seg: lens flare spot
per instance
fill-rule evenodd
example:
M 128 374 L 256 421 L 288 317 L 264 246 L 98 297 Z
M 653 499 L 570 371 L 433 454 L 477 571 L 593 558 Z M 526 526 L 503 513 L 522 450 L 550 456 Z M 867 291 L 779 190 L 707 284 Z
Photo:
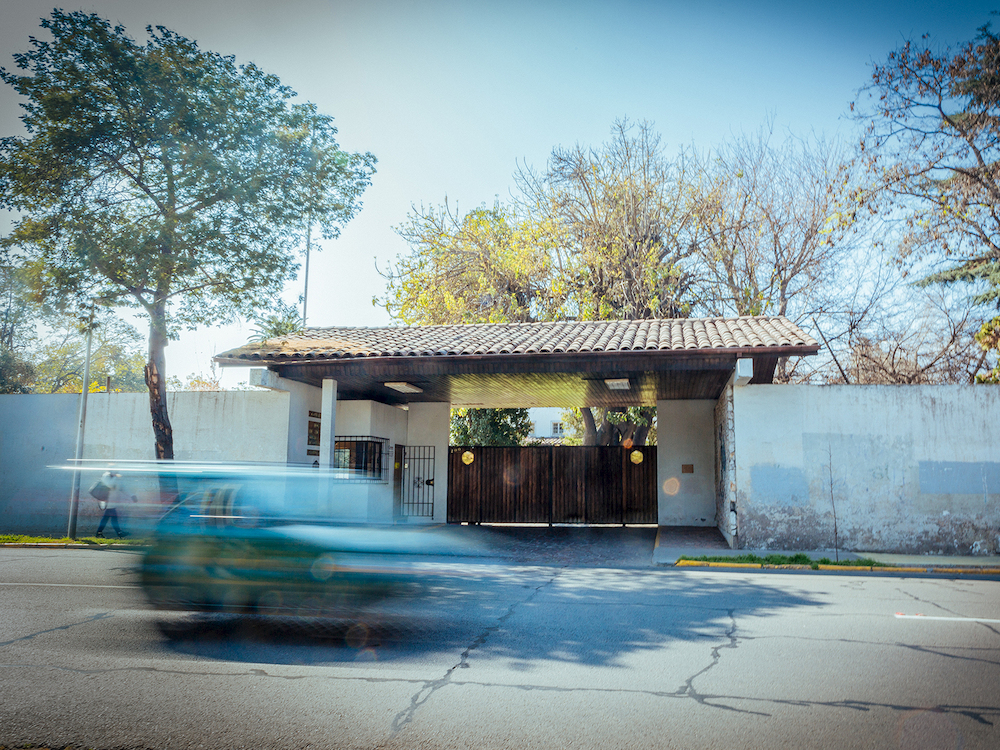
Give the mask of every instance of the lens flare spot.
M 368 642 L 369 634 L 369 629 L 367 625 L 363 623 L 355 623 L 348 631 L 345 636 L 345 641 L 349 647 L 360 650 L 365 648 Z
M 674 476 L 665 480 L 662 487 L 664 494 L 672 496 L 677 494 L 680 489 L 680 480 Z

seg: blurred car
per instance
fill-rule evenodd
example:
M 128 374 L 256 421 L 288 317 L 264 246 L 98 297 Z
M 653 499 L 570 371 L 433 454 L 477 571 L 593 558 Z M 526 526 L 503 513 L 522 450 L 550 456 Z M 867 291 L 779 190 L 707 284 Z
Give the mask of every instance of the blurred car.
M 436 527 L 367 524 L 354 519 L 335 519 L 326 512 L 349 487 L 312 471 L 255 471 L 205 468 L 176 477 L 181 494 L 156 525 L 142 562 L 141 584 L 151 604 L 160 609 L 318 615 L 343 613 L 388 597 L 418 594 L 427 580 L 427 561 L 479 553 L 476 547 Z

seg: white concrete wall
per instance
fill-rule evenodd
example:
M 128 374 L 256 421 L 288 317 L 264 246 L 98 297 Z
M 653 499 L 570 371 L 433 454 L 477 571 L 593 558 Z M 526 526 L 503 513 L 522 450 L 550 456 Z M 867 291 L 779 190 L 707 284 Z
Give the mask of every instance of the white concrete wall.
M 447 521 L 448 469 L 448 457 L 450 426 L 450 403 L 413 403 L 409 405 L 406 445 L 411 446 L 435 446 L 434 503 L 433 522 L 442 523 Z
M 68 503 L 72 478 L 71 472 L 47 468 L 64 463 L 74 458 L 79 396 L 66 394 L 50 395 L 0 395 L 0 530 L 11 533 L 65 534 L 68 520 Z M 81 507 L 80 519 L 87 521 L 100 515 L 95 502 L 92 507 Z
M 1000 391 L 991 386 L 814 386 L 758 385 L 734 389 L 734 420 L 739 546 L 743 548 L 830 549 L 834 548 L 834 509 L 837 517 L 837 542 L 841 548 L 860 551 L 964 553 L 997 553 L 1000 542 Z
M 268 462 L 284 464 L 287 458 L 289 393 L 280 391 L 207 391 L 168 393 L 167 402 L 174 439 L 174 451 L 176 460 Z M 152 460 L 156 457 L 147 395 L 134 393 L 90 394 L 88 405 L 84 459 Z
M 286 460 L 288 464 L 311 466 L 318 458 L 319 445 L 308 446 L 308 430 L 310 421 L 320 421 L 309 417 L 309 412 L 321 413 L 322 404 L 322 388 L 282 378 L 273 372 L 259 368 L 250 370 L 250 384 L 271 390 L 289 392 L 288 425 L 288 440 Z M 318 455 L 309 455 L 308 450 L 315 450 Z
M 46 469 L 52 465 L 64 464 L 74 456 L 79 395 L 0 395 L 0 530 L 23 533 L 65 533 L 72 472 Z M 168 409 L 174 434 L 175 454 L 178 460 L 284 462 L 287 454 L 288 393 L 233 391 L 227 392 L 184 392 L 168 394 Z M 147 394 L 90 394 L 83 455 L 85 459 L 148 460 L 156 457 Z M 79 525 L 82 534 L 91 528 L 100 514 L 97 506 L 83 497 L 80 504 Z M 132 488 L 142 498 L 142 488 Z
M 669 400 L 657 402 L 657 444 L 658 524 L 669 526 L 716 526 L 716 467 L 714 432 L 716 402 L 709 400 Z M 683 465 L 692 465 L 693 473 L 683 473 Z
M 365 517 L 372 522 L 391 523 L 394 517 L 393 504 L 393 460 L 396 444 L 405 444 L 407 437 L 408 412 L 402 409 L 370 400 L 337 401 L 336 427 L 338 436 L 365 436 L 387 438 L 389 442 L 383 464 L 384 476 L 382 481 L 349 483 L 337 490 L 350 496 L 354 508 L 359 512 L 363 509 Z

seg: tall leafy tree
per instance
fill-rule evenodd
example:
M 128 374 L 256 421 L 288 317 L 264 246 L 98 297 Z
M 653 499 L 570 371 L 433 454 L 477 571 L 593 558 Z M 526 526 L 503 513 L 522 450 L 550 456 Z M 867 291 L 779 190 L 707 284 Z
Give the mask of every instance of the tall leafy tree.
M 2 244 L 9 257 L 29 270 L 35 289 L 64 308 L 89 303 L 140 308 L 150 323 L 145 371 L 158 458 L 173 458 L 172 432 L 166 405 L 165 345 L 180 327 L 225 321 L 266 307 L 297 269 L 293 254 L 297 238 L 310 225 L 331 238 L 360 209 L 360 197 L 374 170 L 374 156 L 340 150 L 331 117 L 319 114 L 313 104 L 292 102 L 295 92 L 252 64 L 238 66 L 233 58 L 200 49 L 196 43 L 162 27 L 148 27 L 144 45 L 96 14 L 56 11 L 41 23 L 52 39 L 31 38 L 29 51 L 14 55 L 18 73 L 2 69 L 0 78 L 23 97 L 25 136 L 5 137 L 0 144 L 0 206 L 21 216 Z

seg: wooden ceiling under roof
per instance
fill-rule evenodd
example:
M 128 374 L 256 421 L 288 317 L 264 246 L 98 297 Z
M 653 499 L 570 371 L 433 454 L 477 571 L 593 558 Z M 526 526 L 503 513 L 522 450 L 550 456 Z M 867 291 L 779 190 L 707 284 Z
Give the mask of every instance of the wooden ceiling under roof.
M 307 329 L 303 335 L 247 345 L 219 355 L 215 360 L 226 366 L 264 365 L 284 378 L 320 387 L 326 377 L 338 382 L 338 400 L 368 399 L 396 405 L 418 402 L 448 402 L 457 407 L 597 406 L 606 407 L 653 405 L 660 399 L 718 399 L 739 357 L 754 359 L 754 383 L 770 383 L 779 357 L 811 355 L 818 351 L 818 344 L 786 319 L 774 317 L 669 321 L 604 321 L 580 323 L 372 328 Z M 419 390 L 407 394 L 385 385 L 403 382 Z M 627 389 L 612 389 L 605 380 L 628 379 Z

